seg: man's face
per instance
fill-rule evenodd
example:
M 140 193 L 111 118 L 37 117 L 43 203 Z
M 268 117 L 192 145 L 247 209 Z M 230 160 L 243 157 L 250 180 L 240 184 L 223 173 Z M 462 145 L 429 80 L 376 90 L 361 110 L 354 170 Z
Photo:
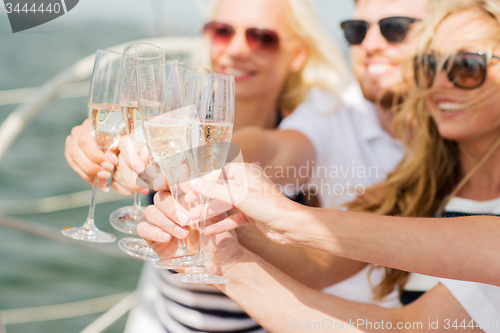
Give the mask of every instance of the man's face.
M 381 34 L 378 24 L 372 24 L 367 32 L 366 37 L 360 45 L 351 45 L 351 60 L 354 73 L 360 85 L 366 99 L 375 102 L 379 94 L 383 93 L 382 105 L 390 105 L 394 93 L 401 92 L 403 79 L 401 66 L 413 53 L 417 47 L 418 39 L 408 37 L 400 43 L 389 43 Z M 354 19 L 375 23 L 384 18 L 398 16 L 423 19 L 429 2 L 428 0 L 359 0 L 354 15 Z M 421 24 L 417 22 L 412 27 Z

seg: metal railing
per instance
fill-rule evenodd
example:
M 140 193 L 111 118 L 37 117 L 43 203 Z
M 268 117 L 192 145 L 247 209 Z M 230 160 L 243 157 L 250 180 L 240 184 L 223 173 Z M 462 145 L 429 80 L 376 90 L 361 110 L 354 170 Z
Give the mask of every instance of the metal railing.
M 36 116 L 53 100 L 57 98 L 67 98 L 84 97 L 88 95 L 88 82 L 78 82 L 88 79 L 92 72 L 94 60 L 94 53 L 82 59 L 46 82 L 39 88 L 28 88 L 0 91 L 0 105 L 21 104 L 10 113 L 0 126 L 0 161 L 16 138 L 32 120 Z M 88 204 L 88 190 L 59 196 L 28 200 L 8 200 L 0 201 L 0 214 L 37 213 L 43 213 L 75 208 L 84 206 Z M 196 57 L 195 50 L 200 49 L 202 39 L 198 37 L 164 37 L 139 40 L 130 42 L 148 42 L 157 44 L 164 48 L 167 56 L 178 55 L 187 55 L 191 58 Z M 124 198 L 116 194 L 109 194 L 99 198 L 98 203 L 115 201 Z M 114 46 L 108 49 L 121 52 L 124 46 L 130 43 L 125 43 Z
M 69 84 L 87 79 L 90 77 L 93 68 L 94 58 L 94 53 L 84 58 L 46 82 L 40 88 L 25 90 L 16 89 L 14 92 L 16 96 L 9 96 L 13 92 L 11 91 L 0 92 L 2 97 L 8 96 L 7 100 L 4 104 L 12 104 L 11 102 L 19 101 L 23 103 L 12 111 L 0 126 L 0 160 L 16 138 L 35 116 L 39 113 L 54 99 L 64 90 L 61 90 Z M 165 49 L 166 54 L 192 54 L 200 44 L 200 38 L 190 37 L 169 37 L 165 38 L 155 38 L 136 41 L 149 42 L 157 44 L 161 46 Z M 110 47 L 110 50 L 121 51 L 127 43 Z M 76 94 L 73 97 L 85 96 L 86 95 Z M 24 99 L 15 98 L 21 96 L 21 92 Z M 25 92 L 32 93 L 26 97 Z

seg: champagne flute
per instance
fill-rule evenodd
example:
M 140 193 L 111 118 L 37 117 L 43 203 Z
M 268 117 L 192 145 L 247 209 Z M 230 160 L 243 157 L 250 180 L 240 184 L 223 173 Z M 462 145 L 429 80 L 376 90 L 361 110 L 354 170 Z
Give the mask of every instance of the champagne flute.
M 188 158 L 193 177 L 200 177 L 212 182 L 217 180 L 224 166 L 229 151 L 234 119 L 234 77 L 215 74 L 214 79 L 212 100 L 208 108 L 197 108 L 197 114 L 187 122 L 187 131 L 189 151 Z M 205 266 L 205 238 L 206 216 L 209 199 L 200 194 L 200 202 L 203 207 L 200 222 L 200 235 L 198 255 L 198 260 L 195 268 L 188 273 L 172 275 L 169 277 L 174 280 L 188 283 L 211 284 L 221 284 L 228 283 L 230 279 L 211 274 Z M 187 98 L 187 105 L 193 100 L 200 99 L 200 92 L 203 88 L 202 84 L 189 86 Z
M 185 115 L 191 107 L 184 107 L 185 101 L 178 61 L 174 60 L 166 62 L 164 66 L 148 65 L 137 67 L 139 102 L 139 107 L 149 149 L 169 183 L 172 197 L 178 201 L 178 191 L 177 184 L 179 168 L 185 160 L 187 147 L 186 140 L 186 130 Z M 160 267 L 171 269 L 194 266 L 197 257 L 189 251 L 183 240 L 178 242 L 178 248 L 173 257 L 161 261 Z
M 131 142 L 136 153 L 140 155 L 144 148 L 146 148 L 146 141 L 138 109 L 136 71 L 136 66 L 143 64 L 163 64 L 165 60 L 164 57 L 164 50 L 160 47 L 154 44 L 148 43 L 136 43 L 125 46 L 123 53 L 122 68 L 121 101 L 124 122 L 127 135 L 132 139 Z M 137 234 L 137 225 L 141 222 L 146 222 L 144 214 L 144 209 L 141 205 L 139 192 L 134 192 L 134 206 L 122 207 L 114 211 L 110 216 L 110 223 L 116 229 L 124 233 L 131 234 Z
M 96 54 L 93 72 L 91 79 L 88 112 L 90 130 L 100 149 L 105 152 L 116 147 L 120 138 L 124 125 L 120 103 L 120 82 L 122 57 L 120 53 L 103 50 L 98 50 Z M 100 243 L 108 243 L 117 240 L 114 235 L 101 231 L 96 227 L 94 222 L 95 200 L 99 179 L 94 177 L 92 196 L 88 216 L 86 221 L 82 227 L 67 227 L 62 230 L 63 235 L 79 240 Z
M 187 105 L 184 109 L 182 117 L 184 120 L 191 119 L 197 115 L 196 108 L 208 109 L 211 102 L 213 85 L 214 72 L 203 67 L 181 62 L 178 63 L 181 80 L 180 94 L 183 100 L 183 105 Z M 184 267 L 191 267 L 196 264 L 198 256 L 191 253 L 187 247 L 184 239 L 178 239 L 178 248 L 175 254 L 172 258 L 159 259 L 155 264 L 157 268 L 164 269 L 172 269 Z M 190 96 L 188 102 L 188 91 L 190 86 L 197 86 L 196 92 Z M 175 191 L 171 191 L 174 199 L 178 201 L 177 188 L 171 187 Z M 186 145 L 185 150 L 191 148 Z

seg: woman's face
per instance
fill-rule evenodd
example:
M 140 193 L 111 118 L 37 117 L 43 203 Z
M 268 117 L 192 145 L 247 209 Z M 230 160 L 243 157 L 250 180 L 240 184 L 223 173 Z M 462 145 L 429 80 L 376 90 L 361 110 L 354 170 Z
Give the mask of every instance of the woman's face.
M 498 91 L 500 87 L 500 60 L 493 58 L 488 62 L 487 75 L 483 84 L 475 89 L 467 90 L 455 87 L 449 80 L 445 71 L 441 71 L 435 79 L 433 86 L 436 89 L 425 98 L 440 133 L 444 138 L 458 142 L 475 141 L 496 136 L 500 133 L 500 95 Z M 459 50 L 476 53 L 483 50 L 486 54 L 491 48 L 493 55 L 500 56 L 500 48 L 498 44 L 494 44 L 490 41 L 480 39 L 490 35 L 494 31 L 498 29 L 498 23 L 490 16 L 478 10 L 469 10 L 449 16 L 440 25 L 433 40 L 430 48 L 435 54 L 437 59 L 455 54 Z M 457 46 L 465 46 L 457 49 Z
M 235 76 L 235 92 L 236 98 L 263 98 L 273 94 L 277 97 L 288 74 L 297 64 L 300 42 L 293 36 L 293 32 L 288 22 L 291 14 L 287 2 L 283 0 L 221 0 L 213 20 L 233 26 L 236 32 L 228 44 L 213 43 L 211 47 L 211 59 L 213 68 L 216 73 Z M 272 30 L 278 34 L 280 41 L 278 49 L 270 53 L 255 52 L 250 49 L 245 36 L 246 28 L 263 28 Z

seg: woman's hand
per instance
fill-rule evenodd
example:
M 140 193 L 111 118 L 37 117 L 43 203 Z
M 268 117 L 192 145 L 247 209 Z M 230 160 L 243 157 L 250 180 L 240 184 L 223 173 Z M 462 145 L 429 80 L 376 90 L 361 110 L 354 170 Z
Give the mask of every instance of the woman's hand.
M 278 187 L 265 175 L 263 170 L 256 164 L 233 163 L 226 166 L 223 171 L 223 178 L 216 183 L 210 182 L 200 178 L 189 181 L 190 186 L 194 192 L 188 193 L 185 198 L 186 203 L 196 203 L 199 194 L 211 199 L 209 203 L 209 216 L 214 216 L 233 208 L 240 210 L 240 212 L 212 225 L 207 226 L 206 235 L 208 236 L 230 230 L 249 223 L 254 224 L 272 241 L 283 244 L 287 243 L 285 235 L 289 230 L 290 214 L 295 215 L 302 210 L 302 206 L 295 203 L 282 195 Z M 202 205 L 198 205 L 189 211 L 189 219 L 179 221 L 181 226 L 188 220 L 196 220 L 200 217 Z
M 124 136 L 120 139 L 118 147 L 120 151 L 116 168 L 113 174 L 113 178 L 110 186 L 117 192 L 128 197 L 136 192 L 144 194 L 149 194 L 149 188 L 154 188 L 150 182 L 149 174 L 156 171 L 152 165 L 146 172 L 146 168 L 150 166 L 148 149 L 145 146 L 140 154 L 137 153 L 134 143 L 129 136 Z
M 109 192 L 107 181 L 110 177 L 118 161 L 117 156 L 118 150 L 103 153 L 99 148 L 90 132 L 90 128 L 87 119 L 82 124 L 73 128 L 70 135 L 66 138 L 65 147 L 65 156 L 67 161 L 70 166 L 79 176 L 92 185 L 96 177 L 100 179 L 98 188 L 105 192 Z
M 169 192 L 165 191 L 159 191 L 154 198 L 154 204 L 147 207 L 145 211 L 146 218 L 150 223 L 143 222 L 139 224 L 137 229 L 139 236 L 146 240 L 150 246 L 162 258 L 167 258 L 173 256 L 177 249 L 177 243 L 178 239 L 185 239 L 186 244 L 191 251 L 195 253 L 198 251 L 199 237 L 199 226 L 198 221 L 192 221 L 190 228 L 178 226 L 180 223 L 184 224 L 188 223 L 188 212 L 182 205 L 186 205 L 181 194 L 180 202 L 175 201 Z M 223 266 L 231 265 L 237 261 L 241 254 L 241 247 L 237 241 L 235 233 L 231 231 L 218 234 L 211 237 L 207 237 L 207 251 L 213 254 L 213 258 L 207 266 L 211 272 L 217 274 L 221 271 Z M 226 215 L 213 217 L 207 221 L 207 224 L 215 223 L 226 217 Z
M 190 233 L 188 228 L 178 226 L 179 220 L 183 222 L 187 219 L 187 210 L 178 202 L 174 200 L 169 191 L 158 191 L 154 197 L 154 205 L 147 206 L 144 213 L 149 223 L 143 222 L 137 226 L 137 231 L 140 237 L 146 240 L 150 246 L 154 250 L 162 257 L 169 257 L 173 255 L 177 248 L 177 239 L 185 239 Z

